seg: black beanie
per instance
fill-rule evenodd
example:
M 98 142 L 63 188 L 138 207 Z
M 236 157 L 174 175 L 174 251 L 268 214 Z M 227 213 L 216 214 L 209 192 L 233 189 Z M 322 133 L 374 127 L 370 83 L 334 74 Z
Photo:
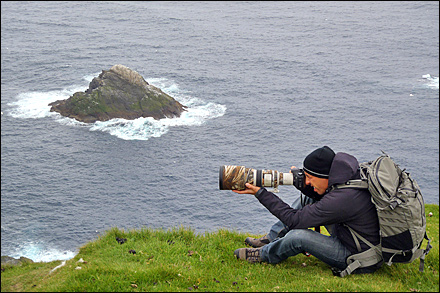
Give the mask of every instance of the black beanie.
M 323 178 L 328 178 L 329 176 L 331 166 L 335 155 L 334 151 L 327 146 L 319 148 L 314 151 L 307 156 L 304 161 L 303 166 L 304 171 L 316 177 Z

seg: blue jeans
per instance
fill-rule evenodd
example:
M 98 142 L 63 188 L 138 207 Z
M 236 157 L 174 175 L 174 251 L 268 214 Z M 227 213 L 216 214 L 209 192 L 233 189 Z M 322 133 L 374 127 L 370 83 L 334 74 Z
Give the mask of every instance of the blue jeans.
M 261 248 L 261 257 L 263 261 L 270 263 L 278 263 L 290 257 L 306 251 L 330 266 L 335 267 L 342 270 L 346 268 L 346 258 L 352 254 L 340 241 L 337 237 L 324 235 L 309 229 L 294 229 L 289 231 L 288 227 L 280 221 L 273 225 L 268 235 L 270 243 Z M 314 202 L 311 198 L 304 196 L 302 201 L 300 196 L 292 203 L 292 208 L 299 209 L 306 205 Z M 325 227 L 331 235 L 332 228 L 330 225 Z

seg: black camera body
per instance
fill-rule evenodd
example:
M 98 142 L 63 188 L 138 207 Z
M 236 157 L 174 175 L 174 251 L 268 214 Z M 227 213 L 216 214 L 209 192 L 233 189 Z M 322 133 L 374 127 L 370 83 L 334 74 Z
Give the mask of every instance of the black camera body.
M 293 175 L 293 184 L 297 189 L 302 190 L 305 186 L 305 176 L 304 171 L 303 169 L 293 168 L 292 167 L 291 172 Z

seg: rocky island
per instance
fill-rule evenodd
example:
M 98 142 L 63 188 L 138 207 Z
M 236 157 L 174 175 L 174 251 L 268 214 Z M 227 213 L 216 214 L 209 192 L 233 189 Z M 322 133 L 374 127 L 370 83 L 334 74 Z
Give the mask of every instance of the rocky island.
M 51 112 L 55 111 L 66 117 L 73 118 L 79 121 L 87 123 L 93 123 L 97 121 L 106 121 L 115 118 L 121 118 L 132 120 L 141 117 L 152 117 L 155 119 L 179 117 L 183 111 L 186 111 L 186 107 L 164 92 L 160 89 L 150 84 L 138 73 L 123 65 L 115 65 L 108 70 L 103 70 L 101 74 L 90 82 L 89 87 L 85 92 L 77 92 L 65 100 L 59 100 L 49 104 Z

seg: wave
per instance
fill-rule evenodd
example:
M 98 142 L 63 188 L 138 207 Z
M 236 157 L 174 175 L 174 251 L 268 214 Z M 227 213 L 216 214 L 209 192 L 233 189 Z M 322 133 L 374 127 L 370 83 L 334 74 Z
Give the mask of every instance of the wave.
M 77 253 L 72 251 L 67 250 L 63 251 L 55 248 L 49 247 L 44 243 L 40 242 L 34 242 L 30 241 L 19 245 L 16 247 L 14 252 L 8 256 L 16 258 L 24 257 L 28 258 L 36 262 L 49 262 L 57 260 L 68 260 L 74 258 Z
M 166 78 L 151 78 L 146 80 L 151 84 L 161 89 L 166 93 L 172 96 L 183 105 L 187 106 L 187 111 L 183 112 L 179 118 L 166 118 L 158 120 L 151 118 L 140 118 L 133 120 L 129 120 L 118 118 L 103 122 L 99 121 L 92 124 L 83 123 L 70 118 L 64 117 L 58 113 L 50 111 L 49 103 L 59 100 L 63 100 L 68 98 L 76 92 L 85 90 L 88 86 L 73 86 L 60 90 L 45 92 L 32 92 L 22 93 L 17 96 L 17 100 L 8 104 L 12 107 L 9 113 L 13 118 L 32 119 L 51 117 L 60 123 L 68 125 L 90 127 L 90 131 L 101 131 L 125 140 L 147 140 L 153 137 L 159 137 L 167 133 L 170 127 L 183 126 L 199 126 L 211 119 L 223 116 L 226 111 L 226 106 L 212 102 L 207 102 L 201 99 L 194 97 L 190 93 L 180 89 L 178 84 L 173 81 Z M 89 82 L 95 77 L 99 75 L 99 72 L 94 74 L 84 76 L 83 79 Z
M 439 89 L 439 77 L 431 76 L 430 74 L 421 75 L 423 76 L 421 77 L 427 81 L 425 84 L 428 87 L 434 89 Z

